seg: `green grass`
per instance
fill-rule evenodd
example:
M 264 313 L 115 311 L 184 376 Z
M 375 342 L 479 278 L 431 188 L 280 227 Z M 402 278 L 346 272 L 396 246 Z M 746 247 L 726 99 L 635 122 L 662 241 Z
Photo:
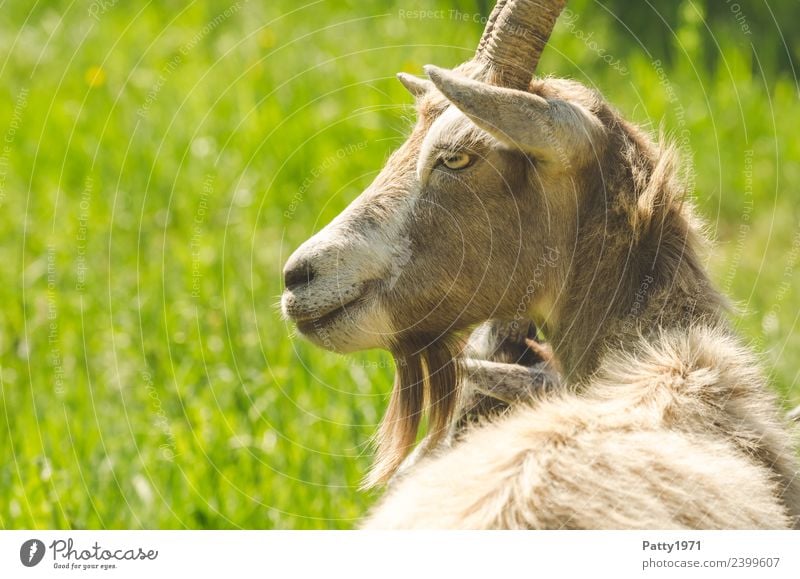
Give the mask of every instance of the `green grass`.
M 13 3 L 0 10 L 0 280 L 0 394 L 0 527 L 113 528 L 349 528 L 376 497 L 356 489 L 371 460 L 368 441 L 382 413 L 391 382 L 391 361 L 380 351 L 340 358 L 294 338 L 277 310 L 282 265 L 291 250 L 340 211 L 371 180 L 408 129 L 412 101 L 393 77 L 399 69 L 419 74 L 425 62 L 451 66 L 469 58 L 482 29 L 480 21 L 402 18 L 399 11 L 425 8 L 429 3 L 325 2 L 311 4 L 218 1 L 187 5 L 119 3 L 92 17 L 85 3 Z M 736 323 L 764 354 L 786 404 L 800 403 L 798 301 L 800 141 L 796 86 L 776 73 L 759 74 L 746 40 L 729 31 L 716 37 L 722 61 L 713 71 L 702 67 L 697 38 L 707 33 L 697 11 L 685 3 L 674 41 L 678 56 L 665 70 L 667 86 L 643 49 L 593 3 L 577 1 L 570 6 L 580 17 L 571 29 L 559 27 L 539 69 L 596 86 L 631 119 L 680 138 L 688 129 L 687 153 L 694 161 L 697 202 L 717 241 L 707 259 L 716 279 L 742 307 Z M 628 44 L 636 48 L 619 55 L 629 74 L 605 65 L 575 32 L 593 32 L 598 46 Z M 438 1 L 439 8 L 474 14 L 473 2 Z

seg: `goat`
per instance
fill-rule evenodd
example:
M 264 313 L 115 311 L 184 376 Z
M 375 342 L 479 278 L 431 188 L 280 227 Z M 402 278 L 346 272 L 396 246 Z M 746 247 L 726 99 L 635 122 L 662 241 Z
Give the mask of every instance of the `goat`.
M 398 77 L 416 99 L 418 121 L 407 141 L 394 153 L 373 183 L 339 216 L 295 251 L 284 268 L 283 312 L 313 343 L 340 352 L 379 347 L 393 352 L 398 375 L 378 437 L 378 455 L 367 484 L 388 481 L 414 446 L 423 409 L 429 410 L 428 454 L 395 482 L 363 525 L 368 528 L 782 528 L 800 525 L 800 485 L 792 430 L 768 387 L 754 355 L 737 338 L 726 317 L 726 300 L 714 288 L 699 257 L 706 240 L 680 178 L 678 156 L 669 144 L 659 144 L 627 121 L 595 91 L 569 80 L 531 77 L 565 1 L 500 0 L 492 13 L 474 58 L 451 71 L 427 65 L 427 80 L 402 74 Z M 486 424 L 468 428 L 452 446 L 436 452 L 438 442 L 447 438 L 466 372 L 461 335 L 492 318 L 535 323 L 544 331 L 560 364 L 562 385 L 530 404 L 522 404 Z

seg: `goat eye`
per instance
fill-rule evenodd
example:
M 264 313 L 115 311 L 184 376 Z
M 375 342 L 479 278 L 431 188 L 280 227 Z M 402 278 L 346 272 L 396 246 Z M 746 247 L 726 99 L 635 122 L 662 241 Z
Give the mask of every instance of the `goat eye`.
M 473 160 L 471 156 L 464 152 L 457 152 L 455 153 L 449 153 L 441 159 L 442 164 L 449 169 L 454 170 L 461 170 L 471 165 Z

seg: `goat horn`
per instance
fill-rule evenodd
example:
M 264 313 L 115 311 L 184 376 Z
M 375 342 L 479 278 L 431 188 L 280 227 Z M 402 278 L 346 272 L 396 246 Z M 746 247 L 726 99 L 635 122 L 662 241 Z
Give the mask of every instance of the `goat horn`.
M 476 52 L 475 60 L 488 65 L 493 84 L 521 90 L 527 89 L 537 65 L 541 54 L 549 38 L 558 17 L 566 4 L 566 0 L 498 0 L 496 5 L 490 16 Z

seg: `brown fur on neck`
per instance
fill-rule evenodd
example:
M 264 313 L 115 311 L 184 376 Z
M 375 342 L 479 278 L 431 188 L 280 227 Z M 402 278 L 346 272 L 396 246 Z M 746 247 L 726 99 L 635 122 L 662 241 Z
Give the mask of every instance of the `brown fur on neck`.
M 622 120 L 606 105 L 602 105 L 599 114 L 610 130 L 610 142 L 603 162 L 583 175 L 589 191 L 579 214 L 579 222 L 570 270 L 559 291 L 558 318 L 549 328 L 549 336 L 569 381 L 582 382 L 594 371 L 603 354 L 611 348 L 628 350 L 655 329 L 684 328 L 703 320 L 713 326 L 724 326 L 725 299 L 714 289 L 700 261 L 700 249 L 706 242 L 676 169 L 679 161 L 676 149 L 670 145 L 657 146 L 637 128 Z

